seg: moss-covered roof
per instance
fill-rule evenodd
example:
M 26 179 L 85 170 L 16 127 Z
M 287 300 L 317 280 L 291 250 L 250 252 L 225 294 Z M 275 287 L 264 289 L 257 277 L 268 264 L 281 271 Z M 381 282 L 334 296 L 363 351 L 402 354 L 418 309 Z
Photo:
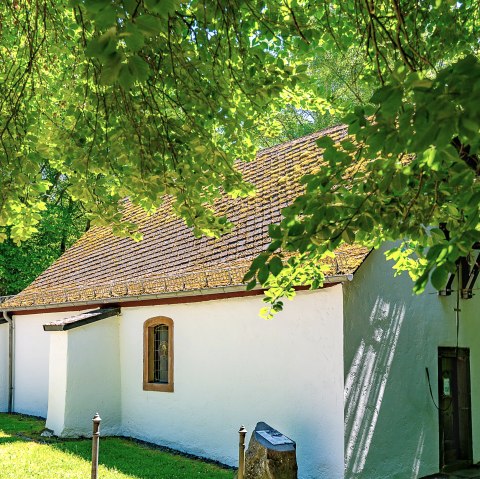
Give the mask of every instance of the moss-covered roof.
M 172 214 L 170 202 L 166 201 L 153 216 L 147 216 L 139 209 L 127 203 L 128 213 L 139 221 L 144 238 L 141 242 L 114 236 L 108 228 L 93 227 L 24 291 L 1 305 L 2 309 L 96 300 L 110 298 L 190 291 L 240 285 L 252 259 L 269 245 L 268 225 L 281 221 L 281 210 L 303 191 L 298 181 L 301 176 L 321 167 L 323 160 L 320 149 L 316 145 L 316 140 L 325 134 L 337 140 L 347 134 L 344 126 L 337 126 L 259 152 L 255 161 L 239 164 L 245 180 L 256 185 L 256 196 L 232 200 L 226 196 L 215 204 L 216 211 L 226 215 L 235 225 L 234 230 L 218 239 L 196 238 L 182 220 Z M 349 274 L 355 271 L 368 253 L 367 249 L 354 245 L 343 245 L 332 262 L 329 275 Z

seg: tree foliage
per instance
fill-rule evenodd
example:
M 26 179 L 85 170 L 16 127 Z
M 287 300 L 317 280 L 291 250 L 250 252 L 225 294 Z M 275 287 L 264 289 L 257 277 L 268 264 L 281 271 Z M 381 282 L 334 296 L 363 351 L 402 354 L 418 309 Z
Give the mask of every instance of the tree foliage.
M 271 287 L 269 295 L 276 309 L 281 309 L 280 294 L 292 294 L 294 282 L 310 279 L 315 287 L 323 280 L 318 260 L 343 242 L 357 241 L 372 247 L 389 240 L 402 240 L 401 246 L 390 253 L 398 270 L 408 269 L 416 279 L 419 292 L 429 278 L 439 287 L 460 256 L 468 255 L 479 238 L 478 175 L 480 69 L 478 59 L 479 3 L 472 0 L 359 0 L 320 2 L 301 0 L 57 0 L 7 0 L 0 7 L 0 76 L 4 90 L 0 102 L 0 227 L 16 241 L 25 239 L 37 229 L 51 183 L 44 173 L 45 168 L 58 172 L 67 183 L 72 200 L 81 201 L 96 222 L 114 223 L 117 234 L 132 232 L 136 226 L 119 222 L 118 201 L 127 196 L 151 212 L 167 193 L 175 197 L 174 208 L 198 234 L 218 235 L 229 227 L 226 218 L 216 218 L 208 207 L 222 191 L 234 196 L 251 192 L 234 167 L 235 158 L 253 159 L 256 138 L 280 136 L 272 118 L 293 113 L 317 116 L 326 112 L 335 118 L 352 106 L 344 118 L 351 134 L 339 144 L 321 143 L 329 167 L 304 179 L 305 193 L 284 211 L 285 218 L 279 228 L 272 228 L 272 248 L 255 262 L 247 276 Z M 281 251 L 300 253 L 286 263 Z
M 311 109 L 307 110 L 296 108 L 293 104 L 288 104 L 279 111 L 273 112 L 270 116 L 268 132 L 264 130 L 259 133 L 256 143 L 260 147 L 268 147 L 303 136 L 342 122 L 346 112 L 353 110 L 355 106 L 360 106 L 367 103 L 373 92 L 372 85 L 362 79 L 368 72 L 369 65 L 365 63 L 361 50 L 357 48 L 350 48 L 347 52 L 336 51 L 322 51 L 322 54 L 314 57 L 308 67 L 306 73 L 317 95 L 327 100 L 328 108 L 323 105 L 320 111 Z
M 53 263 L 89 227 L 82 205 L 72 200 L 67 191 L 67 182 L 59 176 L 57 172 L 44 170 L 43 174 L 50 182 L 52 186 L 43 197 L 46 207 L 37 226 L 37 231 L 28 239 L 19 244 L 12 239 L 11 228 L 6 229 L 7 238 L 0 245 L 0 296 L 16 294 L 27 286 Z
M 307 95 L 299 86 L 306 77 L 304 63 L 292 58 L 293 47 L 306 62 L 311 53 L 306 47 L 312 22 L 311 12 L 294 11 L 288 4 L 241 0 L 230 2 L 156 0 L 59 0 L 12 0 L 0 5 L 0 76 L 4 91 L 0 105 L 1 188 L 0 227 L 10 226 L 13 239 L 22 240 L 34 232 L 46 203 L 40 199 L 50 185 L 41 172 L 45 164 L 68 178 L 71 198 L 81 201 L 97 222 L 117 224 L 116 233 L 133 230 L 135 225 L 119 224 L 118 200 L 127 197 L 152 212 L 167 193 L 176 197 L 175 209 L 197 233 L 216 235 L 226 230 L 226 219 L 214 217 L 208 207 L 222 190 L 233 196 L 250 193 L 251 187 L 243 183 L 233 164 L 236 158 L 253 159 L 255 133 L 269 127 L 261 121 L 286 102 L 316 109 L 322 100 Z
M 401 241 L 387 253 L 397 271 L 409 271 L 415 282 L 415 292 L 422 292 L 429 280 L 438 289 L 444 287 L 449 272 L 454 272 L 459 258 L 468 256 L 479 246 L 480 230 L 479 145 L 480 116 L 476 106 L 480 98 L 480 64 L 478 60 L 478 4 L 474 2 L 455 3 L 439 2 L 355 2 L 356 11 L 340 7 L 334 20 L 333 37 L 338 44 L 353 42 L 346 18 L 353 15 L 358 35 L 362 34 L 376 79 L 377 86 L 367 105 L 358 106 L 345 117 L 349 135 L 337 145 L 327 137 L 318 142 L 329 165 L 317 173 L 304 177 L 305 193 L 283 211 L 284 219 L 279 227 L 271 228 L 272 242 L 268 252 L 259 256 L 246 276 L 252 287 L 255 277 L 269 288 L 267 299 L 273 306 L 264 312 L 268 316 L 282 308 L 282 296 L 292 297 L 295 285 L 309 281 L 315 288 L 324 280 L 320 261 L 342 243 L 356 242 L 375 248 L 388 241 Z M 295 257 L 283 262 L 283 251 L 299 253 Z

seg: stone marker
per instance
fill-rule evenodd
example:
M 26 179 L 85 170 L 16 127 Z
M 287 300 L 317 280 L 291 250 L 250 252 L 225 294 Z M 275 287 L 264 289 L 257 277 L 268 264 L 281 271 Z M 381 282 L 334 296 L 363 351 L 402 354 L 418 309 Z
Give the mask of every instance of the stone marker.
M 296 445 L 295 442 L 263 422 L 258 422 L 252 434 L 246 454 L 244 479 L 297 479 Z

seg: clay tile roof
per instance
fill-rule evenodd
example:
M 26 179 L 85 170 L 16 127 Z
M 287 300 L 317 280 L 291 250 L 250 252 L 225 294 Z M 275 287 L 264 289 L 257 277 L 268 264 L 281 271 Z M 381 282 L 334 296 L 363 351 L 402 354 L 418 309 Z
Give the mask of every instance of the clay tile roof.
M 140 242 L 114 236 L 108 228 L 93 227 L 28 287 L 19 294 L 1 304 L 2 309 L 69 303 L 83 301 L 210 289 L 219 287 L 240 285 L 252 259 L 269 245 L 268 225 L 282 220 L 280 210 L 303 191 L 298 181 L 303 174 L 319 168 L 324 161 L 315 140 L 328 134 L 333 139 L 340 139 L 347 133 L 344 126 L 336 126 L 277 146 L 262 150 L 258 153 L 255 161 L 239 164 L 245 180 L 256 185 L 256 196 L 233 200 L 225 197 L 215 204 L 216 211 L 224 213 L 235 225 L 233 230 L 219 239 L 195 238 L 190 229 L 179 219 L 172 214 L 170 204 L 167 200 L 154 215 L 148 217 L 138 208 L 126 203 L 127 213 L 139 219 L 144 237 Z M 344 245 L 331 263 L 330 275 L 349 274 L 355 271 L 369 252 L 364 248 L 354 245 Z

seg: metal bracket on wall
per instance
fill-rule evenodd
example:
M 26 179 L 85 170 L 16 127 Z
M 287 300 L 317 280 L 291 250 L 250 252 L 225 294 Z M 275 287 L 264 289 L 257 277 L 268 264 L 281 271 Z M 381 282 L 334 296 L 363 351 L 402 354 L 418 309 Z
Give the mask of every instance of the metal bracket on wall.
M 480 272 L 480 252 L 476 258 L 475 262 L 471 268 L 467 258 L 463 257 L 458 260 L 460 278 L 461 280 L 461 299 L 469 299 L 473 297 L 473 288 Z M 453 290 L 452 287 L 455 276 L 455 273 L 450 273 L 445 288 L 437 293 L 441 296 L 447 296 L 451 295 Z
M 480 270 L 480 253 L 479 253 L 472 268 L 469 270 L 467 270 L 464 277 L 462 273 L 462 286 L 461 295 L 462 299 L 469 299 L 473 297 L 473 288 L 478 277 Z M 468 262 L 467 265 L 468 268 Z M 463 267 L 462 270 L 463 273 Z

